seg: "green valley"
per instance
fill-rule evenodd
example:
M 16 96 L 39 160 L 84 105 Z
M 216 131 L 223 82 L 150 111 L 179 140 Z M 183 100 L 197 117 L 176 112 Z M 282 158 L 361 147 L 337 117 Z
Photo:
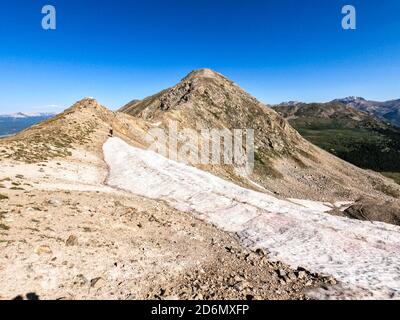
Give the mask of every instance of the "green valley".
M 297 103 L 293 104 L 282 104 L 273 108 L 286 118 L 294 128 L 295 127 L 302 136 L 314 144 L 331 153 L 353 164 L 362 168 L 377 171 L 394 180 L 400 184 L 400 130 L 376 118 L 347 106 L 337 103 L 315 104 L 308 104 Z

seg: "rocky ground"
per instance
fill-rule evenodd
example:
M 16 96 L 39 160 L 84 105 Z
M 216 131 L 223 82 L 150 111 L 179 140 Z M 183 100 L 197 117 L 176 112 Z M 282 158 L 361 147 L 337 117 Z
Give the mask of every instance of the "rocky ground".
M 163 203 L 136 196 L 104 185 L 108 172 L 100 151 L 102 143 L 107 137 L 107 128 L 103 126 L 87 137 L 91 140 L 90 147 L 75 146 L 68 155 L 31 163 L 7 158 L 1 160 L 0 171 L 0 280 L 0 298 L 51 299 L 307 299 L 309 290 L 336 283 L 334 279 L 311 273 L 301 268 L 294 270 L 281 263 L 269 261 L 266 253 L 249 251 L 241 246 L 233 235 L 220 231 L 211 225 L 196 219 L 191 215 L 172 209 Z
M 169 208 L 163 204 L 117 191 L 109 192 L 71 191 L 8 190 L 1 189 L 2 194 L 8 197 L 1 200 L 0 264 L 1 298 L 8 299 L 34 292 L 40 299 L 172 299 L 305 299 L 307 290 L 335 280 L 320 277 L 301 269 L 293 270 L 278 262 L 270 262 L 263 252 L 252 252 L 242 248 L 231 235 L 223 233 L 215 228 L 188 215 Z M 10 177 L 24 186 L 23 178 Z

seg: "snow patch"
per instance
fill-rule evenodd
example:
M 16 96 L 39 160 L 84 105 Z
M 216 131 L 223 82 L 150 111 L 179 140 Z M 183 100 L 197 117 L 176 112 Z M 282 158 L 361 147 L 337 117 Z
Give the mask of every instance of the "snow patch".
M 103 147 L 105 159 L 109 167 L 108 184 L 131 192 L 138 195 L 165 201 L 177 209 L 192 213 L 198 218 L 209 222 L 223 230 L 236 233 L 243 244 L 253 249 L 260 248 L 268 249 L 270 259 L 280 260 L 294 267 L 302 266 L 314 272 L 332 275 L 353 292 L 359 292 L 357 298 L 400 298 L 400 227 L 377 222 L 373 223 L 333 216 L 325 213 L 327 206 L 317 202 L 301 201 L 301 205 L 288 201 L 278 199 L 271 195 L 246 189 L 195 168 L 166 159 L 158 154 L 131 146 L 118 138 L 110 138 Z M 338 298 L 349 297 L 349 293 L 345 290 Z
M 322 212 L 328 212 L 332 210 L 333 209 L 330 204 L 322 202 L 313 201 L 300 199 L 294 199 L 290 198 L 289 201 L 302 206 L 306 208 Z

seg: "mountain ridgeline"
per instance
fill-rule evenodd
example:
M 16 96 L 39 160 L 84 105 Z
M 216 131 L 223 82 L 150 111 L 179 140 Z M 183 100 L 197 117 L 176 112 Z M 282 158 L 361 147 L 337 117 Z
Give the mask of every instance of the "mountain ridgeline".
M 334 102 L 339 102 L 356 109 L 367 113 L 376 117 L 395 126 L 400 127 L 400 99 L 382 102 L 367 100 L 361 97 L 348 97 L 346 98 L 334 100 Z

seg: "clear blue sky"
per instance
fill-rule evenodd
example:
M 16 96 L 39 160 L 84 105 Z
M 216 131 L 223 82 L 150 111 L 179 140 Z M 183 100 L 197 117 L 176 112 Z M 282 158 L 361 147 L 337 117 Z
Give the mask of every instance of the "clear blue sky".
M 266 0 L 262 1 L 214 0 L 167 0 L 163 1 L 105 0 L 3 0 L 0 9 L 0 113 L 20 111 L 47 111 L 68 106 L 85 96 L 93 96 L 103 104 L 114 109 L 135 98 L 142 98 L 174 84 L 193 69 L 208 67 L 225 74 L 263 102 L 276 103 L 289 100 L 326 101 L 339 97 L 355 95 L 378 100 L 400 98 L 400 0 Z M 46 4 L 53 4 L 57 10 L 57 31 L 44 31 L 41 27 L 41 7 Z M 344 31 L 341 27 L 341 7 L 346 4 L 353 4 L 357 10 L 357 31 Z

